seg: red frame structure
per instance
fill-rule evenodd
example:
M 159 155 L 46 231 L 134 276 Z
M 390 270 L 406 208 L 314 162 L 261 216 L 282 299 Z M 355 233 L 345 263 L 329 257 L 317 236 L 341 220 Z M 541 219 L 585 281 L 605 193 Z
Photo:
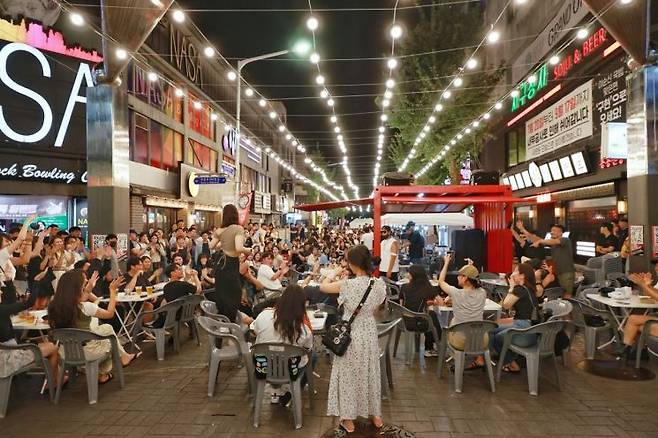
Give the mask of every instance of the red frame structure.
M 374 254 L 379 256 L 380 244 L 381 216 L 388 213 L 458 213 L 470 206 L 474 206 L 474 227 L 485 231 L 487 249 L 486 270 L 492 272 L 510 272 L 512 265 L 512 233 L 507 227 L 513 216 L 512 205 L 517 202 L 529 202 L 513 197 L 510 186 L 495 185 L 413 186 L 380 186 L 375 189 L 373 198 L 367 198 L 294 206 L 298 210 L 309 211 L 324 210 L 354 206 L 372 205 L 374 224 Z

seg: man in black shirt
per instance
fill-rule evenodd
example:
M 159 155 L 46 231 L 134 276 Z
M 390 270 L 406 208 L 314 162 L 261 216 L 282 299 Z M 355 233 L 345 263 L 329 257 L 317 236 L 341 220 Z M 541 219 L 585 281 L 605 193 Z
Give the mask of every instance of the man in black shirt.
M 418 230 L 415 229 L 415 222 L 409 221 L 406 227 L 407 234 L 407 238 L 410 242 L 409 253 L 410 262 L 413 264 L 420 264 L 424 254 L 425 240 Z
M 600 228 L 600 235 L 596 241 L 596 256 L 602 256 L 616 251 L 618 243 L 617 239 L 612 232 L 613 228 L 612 223 L 603 223 Z
M 119 290 L 122 292 L 130 292 L 137 291 L 141 292 L 143 287 L 149 286 L 149 284 L 143 273 L 144 268 L 141 259 L 137 257 L 130 257 L 127 262 L 127 273 L 123 275 L 125 283 L 123 287 Z
M 185 275 L 181 266 L 174 264 L 167 266 L 166 273 L 169 280 L 163 289 L 163 304 L 170 302 L 188 295 L 192 295 L 201 293 L 201 284 L 196 276 L 196 285 L 182 280 Z

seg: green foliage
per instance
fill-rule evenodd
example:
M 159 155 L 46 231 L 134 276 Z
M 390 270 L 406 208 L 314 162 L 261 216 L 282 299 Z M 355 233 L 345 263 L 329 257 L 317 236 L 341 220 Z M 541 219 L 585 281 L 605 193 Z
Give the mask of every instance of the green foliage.
M 348 212 L 348 208 L 340 208 L 336 209 L 332 209 L 327 211 L 327 213 L 330 219 L 338 219 L 342 218 L 346 216 Z
M 482 5 L 459 4 L 450 6 L 439 6 L 419 10 L 419 19 L 415 28 L 409 30 L 401 40 L 400 56 L 422 53 L 426 55 L 403 58 L 397 80 L 398 84 L 392 104 L 389 124 L 398 133 L 392 138 L 389 157 L 398 168 L 403 162 L 432 111 L 441 93 L 474 49 L 454 49 L 477 45 L 485 31 Z M 480 64 L 474 71 L 465 71 L 463 75 L 464 84 L 458 89 L 452 89 L 452 96 L 444 102 L 442 111 L 435 114 L 437 120 L 426 137 L 416 148 L 417 152 L 406 169 L 412 173 L 416 172 L 428 161 L 434 158 L 440 149 L 451 140 L 456 133 L 491 105 L 490 99 L 495 86 L 504 74 L 503 69 L 494 69 L 490 66 L 482 67 L 483 53 L 481 48 L 477 57 Z M 442 184 L 449 173 L 450 162 L 457 166 L 467 156 L 477 159 L 484 141 L 485 129 L 480 128 L 457 144 L 445 158 L 433 166 L 421 179 L 422 184 Z

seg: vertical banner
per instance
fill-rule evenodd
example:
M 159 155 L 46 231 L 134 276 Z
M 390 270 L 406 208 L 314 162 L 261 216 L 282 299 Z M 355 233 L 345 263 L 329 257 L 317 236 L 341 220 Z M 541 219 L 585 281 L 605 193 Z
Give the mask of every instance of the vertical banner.
M 252 192 L 248 192 L 246 193 L 242 193 L 239 197 L 238 201 L 239 223 L 244 226 L 247 223 L 249 215 L 252 198 Z
M 636 256 L 644 256 L 644 225 L 630 225 L 630 245 L 631 255 Z

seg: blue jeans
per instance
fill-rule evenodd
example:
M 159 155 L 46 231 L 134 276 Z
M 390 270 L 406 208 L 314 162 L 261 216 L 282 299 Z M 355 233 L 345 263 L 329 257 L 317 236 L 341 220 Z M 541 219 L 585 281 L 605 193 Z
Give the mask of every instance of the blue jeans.
M 504 335 L 509 329 L 513 328 L 524 329 L 528 328 L 533 324 L 528 320 L 514 320 L 512 324 L 502 325 L 490 332 L 489 343 L 490 351 L 500 354 L 503 346 Z M 527 334 L 516 334 L 512 336 L 512 344 L 521 347 L 528 347 L 534 345 L 538 339 L 535 334 L 525 335 Z M 504 359 L 504 364 L 508 364 L 517 358 L 517 355 L 508 350 Z

